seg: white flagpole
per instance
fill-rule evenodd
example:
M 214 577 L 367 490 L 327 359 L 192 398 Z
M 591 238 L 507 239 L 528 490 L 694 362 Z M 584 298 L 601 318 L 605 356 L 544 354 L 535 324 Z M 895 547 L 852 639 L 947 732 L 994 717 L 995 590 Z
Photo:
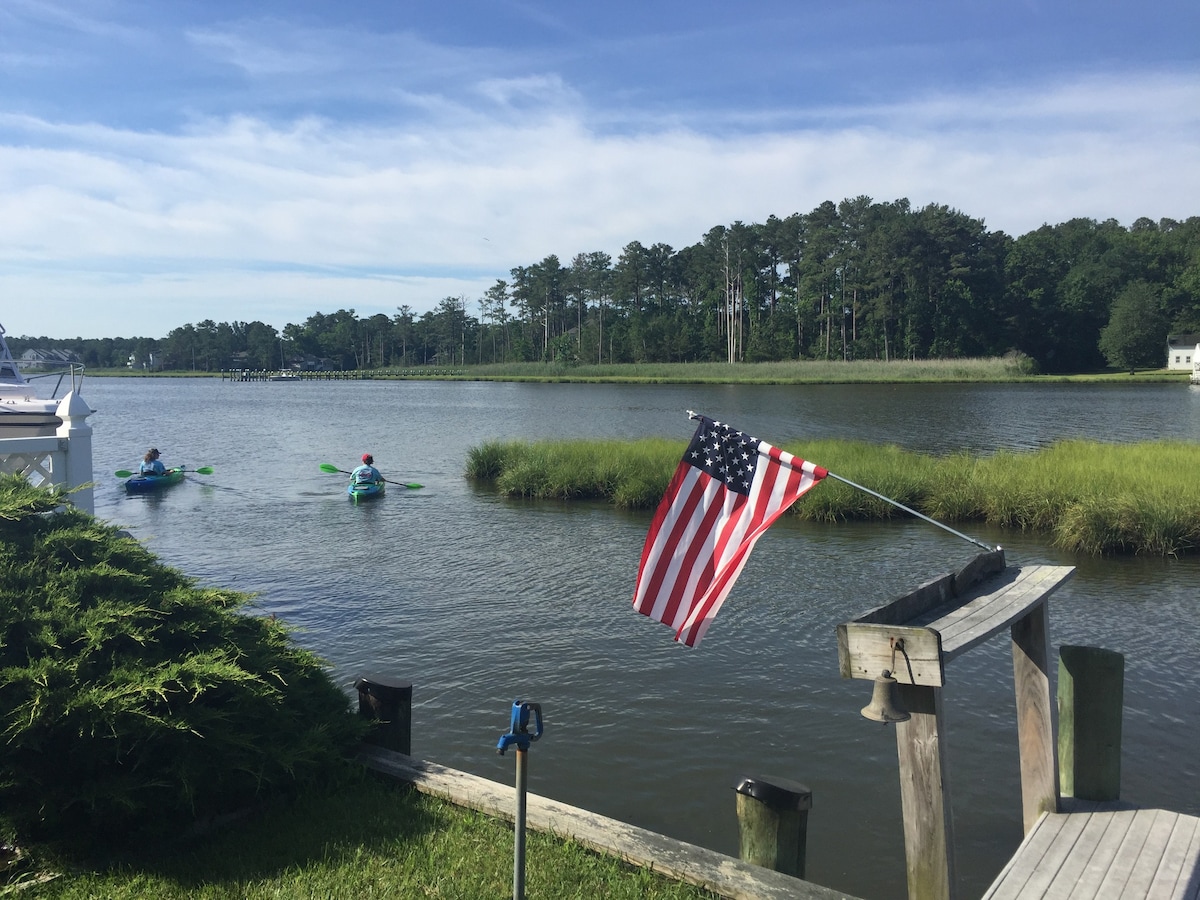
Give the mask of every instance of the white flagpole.
M 936 520 L 881 494 L 840 476 L 826 469 L 827 477 L 835 479 L 888 503 L 910 514 L 989 551 L 1000 549 L 999 547 L 991 547 Z

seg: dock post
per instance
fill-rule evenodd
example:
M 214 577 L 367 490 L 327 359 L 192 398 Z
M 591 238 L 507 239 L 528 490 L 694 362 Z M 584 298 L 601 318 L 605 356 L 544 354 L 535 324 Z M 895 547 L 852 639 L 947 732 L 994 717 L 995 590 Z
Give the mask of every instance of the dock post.
M 812 803 L 811 790 L 804 785 L 790 780 L 771 777 L 745 776 L 735 785 L 737 814 L 740 834 L 739 857 L 744 861 L 799 878 L 805 878 L 807 822 Z
M 1010 626 L 1014 671 L 1014 687 L 1016 704 L 1021 778 L 1024 833 L 1028 834 L 1042 813 L 1058 811 L 1059 783 L 1049 670 L 1048 604 L 1043 600 Z
M 944 717 L 941 688 L 901 683 L 897 687 L 900 700 L 911 716 L 909 720 L 896 723 L 896 732 L 904 829 L 908 892 L 909 900 L 953 900 L 956 896 L 953 826 L 947 768 L 941 741 Z
M 364 675 L 357 679 L 355 685 L 358 692 L 359 714 L 377 723 L 370 741 L 387 749 L 411 756 L 411 717 L 412 683 L 384 676 Z
M 1124 657 L 1120 653 L 1095 647 L 1065 645 L 1060 648 L 1058 687 L 1059 726 L 1058 745 L 1062 796 L 1099 801 L 1118 801 L 1120 794 Z

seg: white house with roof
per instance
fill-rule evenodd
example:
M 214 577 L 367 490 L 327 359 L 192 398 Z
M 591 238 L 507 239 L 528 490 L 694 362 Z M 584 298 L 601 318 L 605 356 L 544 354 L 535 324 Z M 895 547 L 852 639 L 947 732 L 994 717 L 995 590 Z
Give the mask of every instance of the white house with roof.
M 1197 348 L 1200 343 L 1200 334 L 1179 334 L 1167 336 L 1167 361 L 1166 368 L 1170 370 L 1192 372 L 1195 362 L 1200 362 L 1200 357 L 1197 356 Z
M 32 369 L 47 367 L 62 368 L 70 364 L 79 365 L 81 361 L 75 351 L 55 349 L 40 349 L 32 348 L 24 351 L 21 357 L 21 361 L 25 368 Z

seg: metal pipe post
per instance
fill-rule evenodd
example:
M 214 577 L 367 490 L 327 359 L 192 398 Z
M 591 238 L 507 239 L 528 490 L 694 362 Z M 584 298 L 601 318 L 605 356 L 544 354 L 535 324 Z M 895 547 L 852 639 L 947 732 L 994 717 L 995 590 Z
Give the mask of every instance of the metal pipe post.
M 516 748 L 516 808 L 514 818 L 514 861 L 513 900 L 524 900 L 525 864 L 527 756 L 530 743 L 539 739 L 543 731 L 542 717 L 540 704 L 516 700 L 512 706 L 510 732 L 501 736 L 497 746 L 498 753 L 502 755 L 510 745 Z M 529 732 L 529 720 L 532 715 L 534 722 L 534 732 Z
M 516 805 L 514 825 L 514 849 L 513 900 L 524 900 L 526 828 L 526 795 L 528 750 L 518 748 L 516 752 Z

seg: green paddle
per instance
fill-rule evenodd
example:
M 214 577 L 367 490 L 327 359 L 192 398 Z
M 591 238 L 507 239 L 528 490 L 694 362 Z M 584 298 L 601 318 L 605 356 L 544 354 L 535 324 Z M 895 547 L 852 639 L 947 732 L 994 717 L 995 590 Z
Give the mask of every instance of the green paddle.
M 185 473 L 203 474 L 204 475 L 213 474 L 214 470 L 211 466 L 205 466 L 190 470 L 185 467 Z M 117 470 L 114 476 L 121 478 L 127 478 L 131 477 L 136 473 L 126 470 Z
M 338 473 L 351 475 L 352 473 L 327 463 L 323 463 L 319 465 L 322 472 L 329 473 Z M 418 489 L 424 486 L 417 483 L 404 483 L 384 478 L 382 480 L 388 483 L 411 489 Z

